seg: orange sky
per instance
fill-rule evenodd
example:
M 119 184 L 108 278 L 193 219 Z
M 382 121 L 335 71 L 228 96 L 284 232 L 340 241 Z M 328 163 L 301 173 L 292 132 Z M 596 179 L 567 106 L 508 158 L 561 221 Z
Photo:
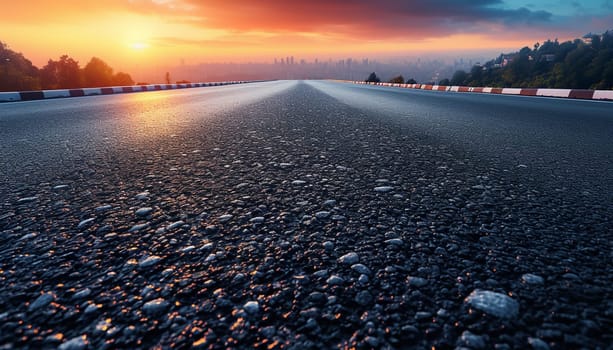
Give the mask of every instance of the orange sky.
M 280 0 L 64 0 L 0 0 L 0 38 L 14 50 L 21 52 L 40 68 L 50 58 L 56 59 L 66 53 L 84 65 L 93 55 L 102 58 L 116 69 L 136 73 L 140 70 L 178 64 L 182 61 L 188 64 L 215 61 L 270 61 L 275 57 L 291 55 L 302 58 L 357 57 L 380 58 L 393 54 L 477 50 L 492 52 L 519 48 L 547 38 L 557 37 L 564 39 L 579 36 L 590 27 L 592 31 L 600 30 L 603 23 L 613 23 L 610 9 L 603 12 L 596 4 L 573 16 L 570 1 L 544 1 L 542 8 L 536 8 L 517 0 L 439 0 L 421 1 L 399 0 L 318 0 L 302 1 Z M 557 8 L 559 13 L 552 13 L 550 8 Z M 571 17 L 575 26 L 569 26 Z

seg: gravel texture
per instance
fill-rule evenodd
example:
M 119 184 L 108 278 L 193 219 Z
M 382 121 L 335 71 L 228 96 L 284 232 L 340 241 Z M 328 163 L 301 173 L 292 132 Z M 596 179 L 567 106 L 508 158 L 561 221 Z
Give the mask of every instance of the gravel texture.
M 547 176 L 499 159 L 485 159 L 413 130 L 404 120 L 374 115 L 342 104 L 306 84 L 299 84 L 279 98 L 268 98 L 247 107 L 236 108 L 177 131 L 174 137 L 160 136 L 95 152 L 64 170 L 47 171 L 43 166 L 31 168 L 27 177 L 10 179 L 11 185 L 0 183 L 0 348 L 62 349 L 169 348 L 286 348 L 519 349 L 610 349 L 613 342 L 612 206 L 588 196 L 557 189 Z

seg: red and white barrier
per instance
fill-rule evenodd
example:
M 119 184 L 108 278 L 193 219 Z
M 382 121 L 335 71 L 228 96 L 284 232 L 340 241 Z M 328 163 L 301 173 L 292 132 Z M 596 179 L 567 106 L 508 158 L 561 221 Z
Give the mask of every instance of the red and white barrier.
M 354 81 L 351 83 L 359 84 L 416 89 L 435 91 L 464 92 L 475 93 L 498 94 L 510 95 L 531 96 L 552 97 L 578 99 L 601 100 L 613 100 L 613 90 L 596 90 L 574 89 L 523 88 L 504 88 L 482 87 L 450 86 L 446 86 L 423 84 L 402 84 L 380 83 L 368 83 L 361 81 Z
M 253 82 L 261 82 L 261 80 L 256 81 L 235 81 L 221 82 L 199 83 L 173 84 L 140 85 L 130 86 L 120 86 L 96 88 L 65 89 L 55 90 L 24 91 L 20 92 L 0 92 L 0 102 L 6 102 L 27 101 L 58 98 L 102 95 L 128 93 L 137 92 L 192 88 L 201 87 L 241 84 Z

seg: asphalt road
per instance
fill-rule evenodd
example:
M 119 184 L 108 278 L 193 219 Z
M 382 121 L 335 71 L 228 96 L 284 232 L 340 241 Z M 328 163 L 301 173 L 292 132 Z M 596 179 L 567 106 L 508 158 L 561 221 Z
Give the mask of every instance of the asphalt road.
M 136 348 L 140 347 L 271 348 L 439 348 L 558 349 L 575 348 L 608 349 L 613 342 L 613 220 L 613 103 L 602 102 L 420 91 L 316 81 L 282 81 L 208 88 L 0 104 L 0 348 Z

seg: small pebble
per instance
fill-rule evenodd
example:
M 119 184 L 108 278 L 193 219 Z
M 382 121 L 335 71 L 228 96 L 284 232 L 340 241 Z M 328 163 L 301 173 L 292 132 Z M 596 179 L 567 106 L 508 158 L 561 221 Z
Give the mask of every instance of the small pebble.
M 356 252 L 351 252 L 341 256 L 338 260 L 338 262 L 342 264 L 346 264 L 350 265 L 355 264 L 359 262 L 359 257 Z
M 533 274 L 527 273 L 529 274 L 526 274 L 522 275 L 521 279 L 523 283 L 535 285 L 540 285 L 544 284 L 544 279 L 540 276 Z
M 156 316 L 161 314 L 169 307 L 169 303 L 164 299 L 162 298 L 159 298 L 152 300 L 144 304 L 142 307 L 143 312 L 149 316 Z
M 93 223 L 95 220 L 95 218 L 91 218 L 83 220 L 78 224 L 77 229 L 81 229 L 86 227 Z
M 408 276 L 407 278 L 407 282 L 410 286 L 415 287 L 422 287 L 426 285 L 428 283 L 426 279 L 420 277 Z
M 258 313 L 259 311 L 259 303 L 256 301 L 248 301 L 243 305 L 243 309 L 248 313 L 253 315 Z
M 37 196 L 33 196 L 31 197 L 26 197 L 18 199 L 18 203 L 25 203 L 32 202 L 38 199 L 38 197 Z
M 152 266 L 156 264 L 163 259 L 162 258 L 162 257 L 154 255 L 150 256 L 149 256 L 142 259 L 138 262 L 139 267 L 144 268 Z
M 88 344 L 87 336 L 86 335 L 82 335 L 71 339 L 61 344 L 58 348 L 58 350 L 82 350 L 86 348 Z
M 338 276 L 334 275 L 331 275 L 326 281 L 327 284 L 331 286 L 336 285 L 340 285 L 344 283 L 344 279 Z
M 355 264 L 351 265 L 351 269 L 356 272 L 362 274 L 369 275 L 371 274 L 371 270 L 367 267 L 365 265 L 361 264 L 357 263 L 359 264 Z
M 184 225 L 185 223 L 186 222 L 180 220 L 175 222 L 174 222 L 169 225 L 166 227 L 166 231 L 171 231 L 180 227 Z
M 474 290 L 464 301 L 476 309 L 477 309 L 486 313 L 500 318 L 511 319 L 517 317 L 519 312 L 519 303 L 505 294 L 481 290 Z
M 218 217 L 218 221 L 221 223 L 223 223 L 227 222 L 233 218 L 233 215 L 227 214 L 226 214 Z
M 379 186 L 374 188 L 374 191 L 380 193 L 385 193 L 389 192 L 393 190 L 393 187 L 391 186 Z
M 74 299 L 80 299 L 88 297 L 91 293 L 91 289 L 89 288 L 85 288 L 75 293 L 72 297 Z
M 474 334 L 469 331 L 464 331 L 461 336 L 459 340 L 459 343 L 469 348 L 477 350 L 485 349 L 486 347 L 486 339 L 482 336 Z
M 153 208 L 149 207 L 144 207 L 142 208 L 138 208 L 140 209 L 136 210 L 135 214 L 138 216 L 144 217 L 149 215 L 153 210 Z
M 47 306 L 55 299 L 55 294 L 54 294 L 50 292 L 42 294 L 36 299 L 36 300 L 29 305 L 28 310 L 28 311 L 32 312 Z
M 328 211 L 318 211 L 320 212 L 316 212 L 315 215 L 316 218 L 321 220 L 325 219 L 329 217 L 331 213 Z
M 395 238 L 391 239 L 385 240 L 385 243 L 391 245 L 400 246 L 404 244 L 403 240 L 398 238 Z
M 530 337 L 528 339 L 528 343 L 531 345 L 532 349 L 537 350 L 549 350 L 550 348 L 550 346 L 544 341 L 538 338 Z

